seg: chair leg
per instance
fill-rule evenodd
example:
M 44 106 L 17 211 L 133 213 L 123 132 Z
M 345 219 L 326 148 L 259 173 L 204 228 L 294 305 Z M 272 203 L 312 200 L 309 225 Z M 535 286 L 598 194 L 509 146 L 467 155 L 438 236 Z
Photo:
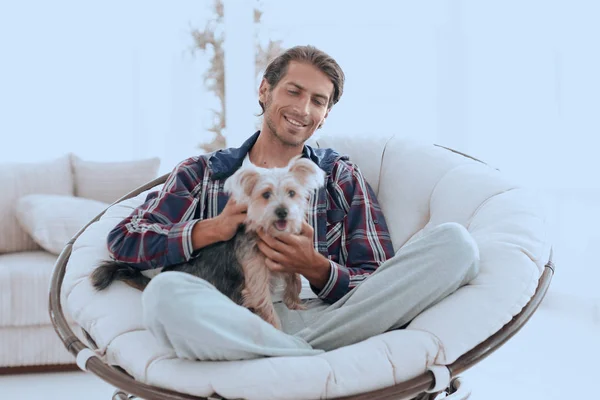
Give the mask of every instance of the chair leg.
M 423 393 L 416 397 L 411 400 L 466 400 L 470 398 L 471 393 L 471 389 L 465 385 L 464 381 L 460 377 L 456 377 L 451 381 L 449 386 L 444 390 L 440 392 L 434 393 Z
M 464 382 L 460 377 L 455 377 L 451 382 L 447 390 L 448 395 L 445 399 L 452 400 L 465 400 L 469 398 L 471 394 L 471 389 Z
M 128 394 L 118 389 L 118 390 L 115 391 L 112 397 L 112 400 L 129 400 L 134 399 L 137 397 Z
M 443 392 L 431 393 L 422 393 L 416 397 L 410 400 L 436 400 L 440 394 L 441 395 L 442 393 L 446 393 L 444 390 Z

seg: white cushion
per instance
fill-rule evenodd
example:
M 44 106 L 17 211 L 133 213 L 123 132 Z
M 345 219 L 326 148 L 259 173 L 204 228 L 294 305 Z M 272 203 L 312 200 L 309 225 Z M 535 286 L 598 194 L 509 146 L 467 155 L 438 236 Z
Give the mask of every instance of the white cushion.
M 53 160 L 31 163 L 8 163 L 0 164 L 0 187 L 2 191 L 0 198 L 0 253 L 33 250 L 37 250 L 41 247 L 22 229 L 15 215 L 15 207 L 18 199 L 26 195 L 36 193 L 64 195 L 73 195 L 73 181 L 69 155 L 65 156 Z
M 219 362 L 196 362 L 174 358 L 166 352 L 150 354 L 144 350 L 152 347 L 154 339 L 148 331 L 131 332 L 118 338 L 109 350 L 112 359 L 131 365 L 131 359 L 144 358 L 144 362 L 140 363 L 133 376 L 150 384 L 200 396 L 208 396 L 214 392 L 231 399 L 238 398 L 274 400 L 285 399 L 309 399 L 328 398 L 378 389 L 413 378 L 425 372 L 433 362 L 438 351 L 438 342 L 433 336 L 422 332 L 405 330 L 386 333 L 357 344 L 311 357 L 282 357 L 264 358 L 247 361 Z
M 44 249 L 54 254 L 58 255 L 70 239 L 83 227 L 106 208 L 109 204 L 89 199 L 58 195 L 33 194 L 21 197 L 17 202 L 16 209 L 16 216 L 23 229 Z
M 13 327 L 0 327 L 0 367 L 39 366 L 43 365 L 72 364 L 75 362 L 75 358 L 69 353 L 52 326 L 49 321 L 46 325 L 42 325 Z M 5 390 L 5 394 L 2 398 L 7 398 Z
M 531 192 L 508 181 L 496 169 L 438 147 L 427 146 L 396 137 L 388 142 L 383 163 L 379 197 L 390 229 L 395 248 L 404 244 L 407 239 L 427 225 L 436 225 L 451 221 L 463 224 L 478 244 L 480 252 L 480 273 L 471 283 L 415 318 L 408 328 L 428 331 L 440 339 L 443 350 L 435 363 L 447 365 L 497 331 L 525 306 L 533 294 L 550 251 L 545 220 L 536 196 Z
M 460 355 L 482 342 L 520 311 L 530 298 L 549 252 L 541 210 L 523 189 L 518 189 L 490 167 L 436 147 L 418 144 L 397 138 L 382 140 L 326 137 L 318 140 L 321 146 L 342 147 L 359 165 L 370 182 L 379 182 L 378 192 L 396 250 L 428 224 L 455 221 L 466 226 L 480 246 L 481 273 L 472 284 L 462 288 L 420 315 L 404 330 L 384 333 L 360 343 L 313 357 L 287 357 L 229 362 L 195 362 L 176 359 L 172 353 L 159 347 L 151 334 L 142 327 L 140 292 L 118 282 L 104 292 L 94 293 L 87 278 L 100 260 L 107 258 L 106 235 L 110 229 L 145 199 L 144 194 L 111 207 L 101 220 L 90 226 L 77 241 L 67 267 L 63 288 L 63 302 L 77 322 L 89 332 L 106 356 L 106 362 L 120 365 L 140 381 L 194 395 L 207 396 L 214 391 L 229 398 L 270 399 L 320 398 L 353 394 L 392 385 L 422 374 L 430 365 L 451 363 Z M 373 154 L 381 154 L 379 161 L 371 159 Z
M 4 254 L 0 254 L 0 326 L 8 327 L 49 324 L 50 320 L 48 312 L 48 289 L 54 265 L 57 257 L 45 251 L 29 251 Z
M 379 183 L 380 172 L 382 165 L 382 160 L 387 143 L 391 137 L 387 135 L 371 135 L 365 144 L 365 139 L 359 136 L 340 136 L 338 137 L 324 136 L 315 141 L 313 145 L 322 148 L 333 147 L 339 154 L 351 155 L 351 161 L 358 165 L 365 178 L 369 183 L 376 195 L 378 195 L 380 181 Z
M 244 396 L 250 399 L 291 399 L 299 397 L 318 398 L 325 394 L 332 396 L 358 392 L 366 388 L 380 388 L 423 374 L 438 354 L 438 342 L 430 333 L 404 331 L 390 332 L 364 342 L 318 356 L 297 358 L 285 357 L 239 362 L 192 362 L 178 359 L 171 353 L 158 345 L 155 338 L 143 327 L 141 309 L 141 292 L 119 282 L 100 292 L 94 292 L 88 277 L 100 260 L 107 258 L 106 235 L 121 219 L 129 215 L 135 207 L 144 201 L 146 193 L 110 207 L 100 220 L 89 227 L 75 242 L 63 283 L 62 299 L 66 312 L 93 337 L 108 363 L 120 365 L 139 381 L 199 396 L 209 396 L 214 390 L 233 398 Z
M 461 223 L 473 236 L 480 249 L 480 274 L 471 283 L 415 318 L 407 328 L 428 331 L 440 339 L 442 349 L 435 364 L 447 365 L 497 331 L 524 307 L 532 296 L 550 251 L 546 222 L 538 198 L 534 192 L 518 186 L 504 178 L 502 173 L 491 167 L 442 148 L 396 136 L 385 141 L 385 150 L 378 150 L 385 156 L 378 163 L 364 159 L 365 147 L 381 147 L 383 141 L 370 138 L 325 137 L 319 141 L 320 146 L 343 147 L 351 159 L 366 160 L 358 165 L 368 179 L 379 182 L 378 196 L 396 250 L 425 227 L 451 221 Z
M 112 203 L 133 190 L 151 181 L 156 178 L 160 164 L 160 158 L 156 157 L 152 158 L 137 160 L 118 162 L 103 162 L 83 160 L 75 155 L 72 156 L 75 190 L 75 196 L 96 200 L 107 203 Z
M 147 194 L 142 194 L 109 207 L 100 220 L 89 226 L 74 243 L 72 253 L 69 260 L 61 294 L 61 302 L 65 305 L 64 310 L 70 314 L 94 339 L 99 348 L 103 350 L 116 337 L 130 330 L 143 329 L 141 309 L 141 292 L 117 281 L 104 291 L 96 292 L 92 287 L 88 278 L 100 262 L 110 258 L 107 247 L 107 235 L 114 226 L 131 213 L 136 206 L 142 204 Z

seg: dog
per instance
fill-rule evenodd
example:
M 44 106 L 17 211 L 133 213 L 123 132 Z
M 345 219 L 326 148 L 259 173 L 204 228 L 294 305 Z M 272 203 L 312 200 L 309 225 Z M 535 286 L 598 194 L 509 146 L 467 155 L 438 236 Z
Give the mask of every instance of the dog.
M 284 284 L 283 302 L 290 309 L 303 309 L 299 296 L 302 287 L 300 275 L 288 273 L 273 273 L 265 266 L 265 256 L 257 249 L 258 236 L 256 232 L 260 229 L 274 237 L 283 234 L 296 234 L 300 233 L 311 193 L 324 185 L 325 173 L 311 160 L 299 156 L 292 159 L 286 167 L 266 169 L 256 167 L 250 163 L 244 165 L 225 181 L 224 190 L 238 203 L 247 204 L 247 217 L 231 240 L 212 244 L 199 250 L 193 259 L 183 263 L 165 267 L 160 272 L 177 271 L 188 273 L 206 280 L 235 303 L 249 309 L 276 328 L 281 330 L 281 323 L 273 307 L 271 291 L 282 280 Z M 96 290 L 103 290 L 116 280 L 122 281 L 140 290 L 144 289 L 150 280 L 137 269 L 128 264 L 115 261 L 104 261 L 94 271 L 91 276 L 92 284 Z

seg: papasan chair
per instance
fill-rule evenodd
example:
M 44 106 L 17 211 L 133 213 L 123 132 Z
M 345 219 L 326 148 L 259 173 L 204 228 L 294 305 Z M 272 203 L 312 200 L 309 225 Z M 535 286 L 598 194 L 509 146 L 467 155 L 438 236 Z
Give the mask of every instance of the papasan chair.
M 427 226 L 456 221 L 466 227 L 480 247 L 480 273 L 472 282 L 423 312 L 402 329 L 387 332 L 353 345 L 310 357 L 271 357 L 242 361 L 203 362 L 179 359 L 169 350 L 161 347 L 142 324 L 141 292 L 118 281 L 102 293 L 94 291 L 88 278 L 100 261 L 109 258 L 105 237 L 113 227 L 143 202 L 149 191 L 158 189 L 166 179 L 165 175 L 124 196 L 78 232 L 63 250 L 55 266 L 50 289 L 50 315 L 56 331 L 81 368 L 96 375 L 117 388 L 113 399 L 133 398 L 178 400 L 189 399 L 248 399 L 265 400 L 304 399 L 432 399 L 446 395 L 448 399 L 465 399 L 471 392 L 459 376 L 505 343 L 523 326 L 537 309 L 549 286 L 554 270 L 544 216 L 535 193 L 508 181 L 499 171 L 476 159 L 448 148 L 390 135 L 386 137 L 322 137 L 314 142 L 314 146 L 334 148 L 357 163 L 380 200 L 396 250 Z M 69 325 L 65 313 L 75 322 Z

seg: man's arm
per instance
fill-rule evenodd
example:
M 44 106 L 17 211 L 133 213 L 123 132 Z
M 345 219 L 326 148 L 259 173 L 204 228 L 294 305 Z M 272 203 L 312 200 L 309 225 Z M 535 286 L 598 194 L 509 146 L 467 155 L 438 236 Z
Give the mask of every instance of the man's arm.
M 349 161 L 337 163 L 332 172 L 336 188 L 343 207 L 347 213 L 347 219 L 344 234 L 346 238 L 346 244 L 343 250 L 347 255 L 345 265 L 339 264 L 330 260 L 329 278 L 322 288 L 311 285 L 313 290 L 321 299 L 333 304 L 374 272 L 382 263 L 393 256 L 394 252 L 388 228 L 380 206 L 372 189 L 367 183 L 358 167 Z
M 142 270 L 180 263 L 189 260 L 194 250 L 194 245 L 192 241 L 192 231 L 195 230 L 198 242 L 206 245 L 218 240 L 214 236 L 215 230 L 207 229 L 197 230 L 196 225 L 200 221 L 192 219 L 198 200 L 193 192 L 202 180 L 206 166 L 201 158 L 193 157 L 178 164 L 166 181 L 161 191 L 151 193 L 144 204 L 134 210 L 132 214 L 117 225 L 108 235 L 108 248 L 112 257 L 118 261 L 130 263 Z M 203 225 L 211 223 L 207 221 Z

